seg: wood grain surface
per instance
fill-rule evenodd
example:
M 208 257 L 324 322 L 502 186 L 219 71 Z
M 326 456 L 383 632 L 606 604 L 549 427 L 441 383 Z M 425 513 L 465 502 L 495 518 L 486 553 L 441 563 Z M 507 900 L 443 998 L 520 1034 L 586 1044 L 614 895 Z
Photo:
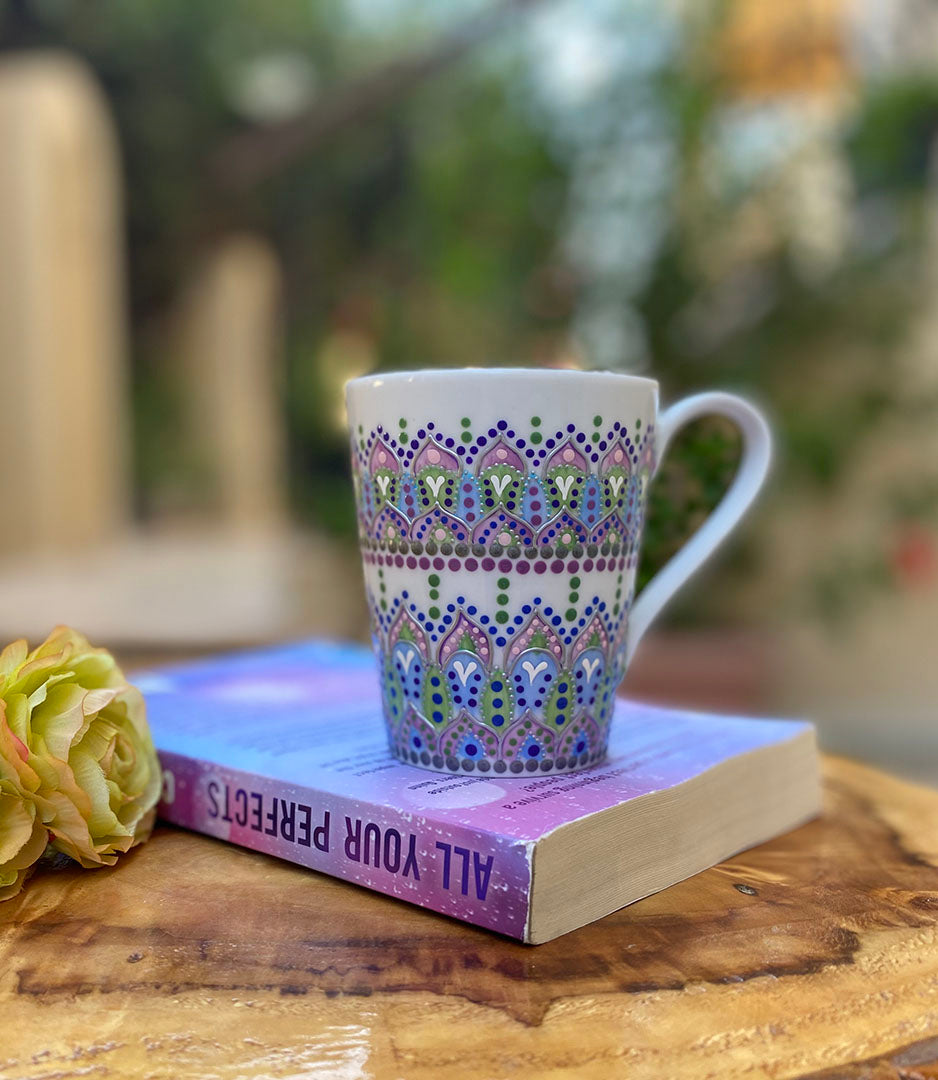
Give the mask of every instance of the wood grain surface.
M 497 1078 L 697 1078 L 812 1077 L 878 1080 L 938 1078 L 938 793 L 837 758 L 826 763 L 825 818 L 545 946 L 531 948 L 276 860 L 166 827 L 112 871 L 47 870 L 37 874 L 20 897 L 0 907 L 0 1078 L 68 1078 L 375 1078 L 379 1080 L 493 1080 Z

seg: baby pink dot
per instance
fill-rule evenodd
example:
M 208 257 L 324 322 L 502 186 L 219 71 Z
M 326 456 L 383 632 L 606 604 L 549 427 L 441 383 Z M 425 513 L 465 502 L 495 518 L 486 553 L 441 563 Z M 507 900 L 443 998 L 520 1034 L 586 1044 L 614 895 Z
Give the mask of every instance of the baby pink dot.
M 503 448 L 499 448 L 496 452 L 496 457 L 503 460 L 507 457 L 507 451 Z
M 429 448 L 427 454 L 428 459 L 432 464 L 437 464 L 440 460 L 440 455 L 439 451 L 434 448 Z
M 562 456 L 565 461 L 569 462 L 573 460 L 575 455 L 573 449 L 568 446 L 563 452 Z
M 621 448 L 617 448 L 614 455 L 614 460 L 617 462 L 621 462 L 623 457 L 623 453 Z
M 511 535 L 507 532 L 503 531 L 503 532 L 499 534 L 498 540 L 501 545 L 506 546 L 511 543 Z
M 378 455 L 378 459 L 381 464 L 385 463 L 387 459 L 387 455 L 385 451 L 380 451 Z
M 561 538 L 564 544 L 569 544 L 571 541 L 571 534 L 567 533 L 564 533 Z
M 443 528 L 438 528 L 435 533 L 436 538 L 441 541 L 445 539 L 446 533 Z

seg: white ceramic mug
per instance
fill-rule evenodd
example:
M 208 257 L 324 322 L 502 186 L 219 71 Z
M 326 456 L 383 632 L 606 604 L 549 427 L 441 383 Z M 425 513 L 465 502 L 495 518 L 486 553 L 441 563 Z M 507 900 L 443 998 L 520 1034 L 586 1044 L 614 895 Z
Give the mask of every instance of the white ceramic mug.
M 436 771 L 508 774 L 569 772 L 599 763 L 605 754 L 615 691 L 641 638 L 665 603 L 738 523 L 763 483 L 771 457 L 770 435 L 763 417 L 745 400 L 720 392 L 698 394 L 659 412 L 657 382 L 623 374 L 561 370 L 469 369 L 385 374 L 350 381 L 347 395 L 359 528 L 367 594 L 391 748 L 398 759 Z M 698 531 L 632 602 L 648 485 L 674 432 L 690 421 L 712 413 L 732 419 L 743 433 L 743 457 L 737 475 L 721 503 Z

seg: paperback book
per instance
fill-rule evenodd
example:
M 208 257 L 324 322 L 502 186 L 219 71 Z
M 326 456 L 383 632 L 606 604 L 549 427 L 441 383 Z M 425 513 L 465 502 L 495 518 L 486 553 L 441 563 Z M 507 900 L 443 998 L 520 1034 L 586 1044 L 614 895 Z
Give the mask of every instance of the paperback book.
M 137 676 L 165 773 L 160 815 L 170 822 L 323 872 L 529 943 L 549 941 L 806 821 L 820 812 L 819 780 L 814 728 L 807 722 L 708 715 L 621 701 L 616 707 L 608 759 L 583 773 L 547 776 L 439 775 L 396 762 L 388 751 L 372 654 L 359 646 L 310 642 L 208 660 Z

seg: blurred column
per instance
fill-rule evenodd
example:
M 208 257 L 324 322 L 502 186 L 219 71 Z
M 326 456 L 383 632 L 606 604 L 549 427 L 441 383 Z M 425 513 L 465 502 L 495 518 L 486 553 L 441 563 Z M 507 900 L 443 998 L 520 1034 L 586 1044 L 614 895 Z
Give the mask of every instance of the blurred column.
M 121 186 L 115 132 L 104 100 L 88 69 L 63 54 L 32 54 L 6 59 L 0 64 L 0 383 L 0 505 L 3 509 L 0 552 L 65 550 L 103 540 L 128 524 L 131 508 L 128 469 L 128 407 L 123 283 Z
M 281 525 L 286 517 L 286 460 L 282 395 L 281 272 L 275 252 L 266 241 L 248 234 L 225 238 L 207 258 L 184 297 L 181 308 L 177 370 L 186 438 L 209 483 L 208 502 L 216 522 L 238 529 Z

